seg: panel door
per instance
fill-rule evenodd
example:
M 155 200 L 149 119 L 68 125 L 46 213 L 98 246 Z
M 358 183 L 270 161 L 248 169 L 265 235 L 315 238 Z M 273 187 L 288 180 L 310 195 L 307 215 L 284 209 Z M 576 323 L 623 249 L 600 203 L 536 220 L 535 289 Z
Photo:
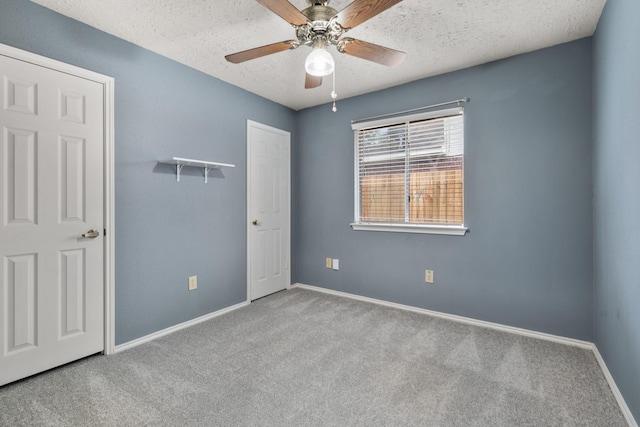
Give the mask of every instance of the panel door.
M 0 350 L 0 385 L 22 378 L 103 350 L 104 320 L 103 196 L 104 96 L 101 84 L 8 57 L 0 55 Z M 81 237 L 93 228 L 100 234 L 96 237 Z
M 248 126 L 248 175 L 249 188 L 248 205 L 249 235 L 248 239 L 249 265 L 249 291 L 251 301 L 284 289 L 290 285 L 289 259 L 290 255 L 290 203 L 289 199 L 290 163 L 289 154 L 290 136 L 287 132 L 250 122 Z

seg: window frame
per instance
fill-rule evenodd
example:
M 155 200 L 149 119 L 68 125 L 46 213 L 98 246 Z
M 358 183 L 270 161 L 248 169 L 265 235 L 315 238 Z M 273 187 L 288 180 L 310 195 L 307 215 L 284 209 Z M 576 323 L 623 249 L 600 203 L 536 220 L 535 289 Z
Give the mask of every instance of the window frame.
M 463 225 L 457 225 L 412 223 L 386 222 L 364 222 L 360 221 L 361 216 L 360 160 L 358 140 L 358 131 L 364 129 L 388 126 L 410 122 L 446 117 L 458 114 L 463 115 L 464 111 L 463 107 L 459 106 L 454 108 L 441 109 L 406 115 L 400 115 L 371 120 L 351 122 L 354 133 L 354 220 L 350 225 L 355 231 L 370 231 L 414 233 L 464 236 L 468 230 L 464 223 L 466 216 L 463 209 Z M 462 153 L 463 165 L 463 177 L 465 153 L 463 136 L 463 149 Z M 463 201 L 465 196 L 463 185 Z

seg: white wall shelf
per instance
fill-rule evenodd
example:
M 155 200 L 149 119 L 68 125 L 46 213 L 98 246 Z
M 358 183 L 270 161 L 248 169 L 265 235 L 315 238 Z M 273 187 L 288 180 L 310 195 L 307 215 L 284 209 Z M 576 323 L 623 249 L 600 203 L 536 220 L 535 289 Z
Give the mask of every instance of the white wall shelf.
M 219 169 L 227 167 L 232 169 L 236 165 L 230 164 L 222 163 L 191 159 L 184 158 L 178 157 L 174 157 L 167 160 L 163 160 L 159 161 L 160 163 L 176 165 L 176 178 L 178 183 L 180 180 L 180 174 L 183 167 L 193 167 L 202 168 L 204 172 L 204 182 L 207 183 L 208 179 L 208 174 L 209 170 L 214 169 Z

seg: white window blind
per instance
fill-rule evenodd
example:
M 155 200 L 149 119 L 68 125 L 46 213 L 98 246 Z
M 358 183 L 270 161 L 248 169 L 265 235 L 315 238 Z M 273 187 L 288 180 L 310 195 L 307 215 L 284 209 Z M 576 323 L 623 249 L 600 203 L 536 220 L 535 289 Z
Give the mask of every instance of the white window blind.
M 464 226 L 464 132 L 462 107 L 438 111 L 354 124 L 356 159 L 356 224 L 419 225 L 445 225 Z

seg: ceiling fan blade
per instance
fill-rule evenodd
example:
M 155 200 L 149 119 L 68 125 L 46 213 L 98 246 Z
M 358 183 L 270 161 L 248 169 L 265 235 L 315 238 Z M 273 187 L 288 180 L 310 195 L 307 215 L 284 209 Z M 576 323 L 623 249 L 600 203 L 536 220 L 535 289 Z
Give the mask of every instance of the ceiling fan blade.
M 404 61 L 406 54 L 403 52 L 371 43 L 351 38 L 344 38 L 339 40 L 337 48 L 340 52 L 363 59 L 392 67 L 399 65 Z
M 305 84 L 305 89 L 309 89 L 318 87 L 322 84 L 323 78 L 324 77 L 318 76 L 314 76 L 307 73 L 306 75 Z
M 291 49 L 298 47 L 298 42 L 293 40 L 289 40 L 259 47 L 239 52 L 231 54 L 225 56 L 225 59 L 230 62 L 235 64 L 244 62 L 253 59 Z
M 403 0 L 355 0 L 339 12 L 336 16 L 336 20 L 343 28 L 348 29 L 352 28 L 375 16 L 402 1 Z
M 307 23 L 307 17 L 304 15 L 294 6 L 288 0 L 256 0 L 260 3 L 285 20 L 293 25 L 300 26 Z

